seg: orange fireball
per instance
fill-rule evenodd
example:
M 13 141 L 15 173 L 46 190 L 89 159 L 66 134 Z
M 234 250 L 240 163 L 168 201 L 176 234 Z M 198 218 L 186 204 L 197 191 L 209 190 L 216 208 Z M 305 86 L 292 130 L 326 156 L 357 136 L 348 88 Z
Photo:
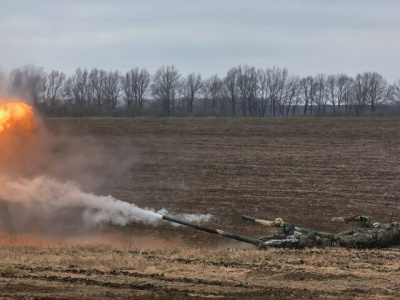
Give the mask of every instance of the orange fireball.
M 16 99 L 7 100 L 7 102 L 1 102 L 2 99 L 0 99 L 0 134 L 10 129 L 15 129 L 19 131 L 24 133 L 28 133 L 32 131 L 35 127 L 35 120 L 33 108 L 29 105 Z

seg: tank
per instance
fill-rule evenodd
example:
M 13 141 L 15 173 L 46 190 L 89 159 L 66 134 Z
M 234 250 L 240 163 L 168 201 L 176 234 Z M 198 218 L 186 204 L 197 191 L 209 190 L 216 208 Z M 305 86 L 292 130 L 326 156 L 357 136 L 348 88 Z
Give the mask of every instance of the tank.
M 284 248 L 297 249 L 306 247 L 311 246 L 303 236 L 299 236 L 294 234 L 289 235 L 273 236 L 269 238 L 264 237 L 259 239 L 250 238 L 245 236 L 240 235 L 202 225 L 188 222 L 164 215 L 163 214 L 162 219 L 175 223 L 194 228 L 195 229 L 213 234 L 221 235 L 222 236 L 240 241 L 251 244 L 261 249 L 265 249 L 270 247 L 277 248 Z
M 294 245 L 299 248 L 304 247 L 312 247 L 316 246 L 327 247 L 332 247 L 337 245 L 338 241 L 334 234 L 323 232 L 305 228 L 298 227 L 291 223 L 284 222 L 281 218 L 277 218 L 273 221 L 253 217 L 245 215 L 243 215 L 240 217 L 244 220 L 253 221 L 258 224 L 263 225 L 269 227 L 274 227 L 278 228 L 278 234 L 274 235 L 261 237 L 260 239 L 265 242 L 270 242 L 274 240 L 276 245 L 279 246 L 283 240 L 284 241 L 288 239 L 292 240 Z M 288 246 L 285 243 L 284 246 Z
M 377 222 L 372 222 L 370 217 L 359 215 L 346 218 L 341 217 L 333 218 L 334 221 L 343 221 L 346 223 L 356 223 L 358 227 L 336 234 L 340 244 L 340 246 L 350 248 L 385 248 L 394 246 L 400 244 L 400 237 L 399 222 L 393 222 L 391 217 L 390 223 L 386 224 L 382 224 Z
M 377 222 L 372 222 L 370 217 L 362 215 L 356 215 L 348 217 L 336 217 L 331 220 L 334 221 L 345 222 L 347 225 L 351 223 L 357 225 L 353 229 L 333 234 L 300 227 L 285 222 L 280 218 L 270 221 L 245 215 L 241 215 L 241 219 L 252 221 L 265 226 L 278 228 L 278 234 L 259 238 L 264 242 L 278 239 L 279 240 L 295 235 L 298 240 L 304 240 L 306 245 L 319 245 L 325 247 L 331 247 L 336 246 L 348 248 L 385 248 L 397 245 L 400 245 L 400 236 L 399 223 L 391 220 L 389 224 L 381 224 Z
M 349 248 L 382 248 L 400 244 L 400 232 L 398 222 L 392 222 L 386 225 L 381 225 L 375 222 L 373 229 L 366 225 L 363 218 L 360 223 L 358 218 L 354 220 L 362 227 L 334 234 L 298 227 L 293 224 L 285 222 L 280 218 L 276 218 L 274 221 L 270 221 L 245 215 L 241 216 L 242 219 L 252 221 L 270 227 L 274 227 L 278 228 L 278 233 L 273 235 L 264 236 L 257 239 L 244 236 L 186 221 L 163 215 L 161 219 L 171 222 L 190 227 L 202 231 L 251 244 L 260 249 L 273 248 L 281 248 L 298 249 L 316 247 L 330 247 L 339 246 Z M 348 223 L 350 218 L 342 218 Z

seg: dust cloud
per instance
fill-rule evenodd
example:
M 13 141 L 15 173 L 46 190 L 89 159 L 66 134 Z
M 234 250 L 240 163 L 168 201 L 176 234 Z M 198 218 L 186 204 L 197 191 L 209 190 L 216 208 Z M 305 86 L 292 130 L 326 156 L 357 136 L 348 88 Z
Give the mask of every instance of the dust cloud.
M 133 143 L 128 140 L 117 145 L 106 145 L 92 136 L 76 135 L 67 133 L 56 135 L 50 132 L 44 125 L 41 119 L 35 114 L 35 126 L 28 132 L 20 130 L 20 126 L 12 126 L 0 134 L 0 229 L 16 232 L 32 232 L 48 234 L 65 234 L 98 228 L 103 225 L 110 224 L 122 226 L 135 222 L 156 226 L 161 223 L 162 215 L 170 213 L 165 209 L 157 210 L 151 208 L 141 208 L 134 204 L 123 201 L 110 196 L 99 196 L 94 193 L 111 182 L 115 182 L 123 178 L 134 164 L 138 163 L 139 158 Z M 200 222 L 209 220 L 212 215 L 178 214 L 180 215 L 169 214 L 193 222 Z

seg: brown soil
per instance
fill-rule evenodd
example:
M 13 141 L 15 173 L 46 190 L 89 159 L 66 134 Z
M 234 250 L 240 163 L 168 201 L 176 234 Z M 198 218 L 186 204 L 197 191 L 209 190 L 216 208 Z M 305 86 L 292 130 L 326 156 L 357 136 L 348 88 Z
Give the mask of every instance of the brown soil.
M 123 180 L 112 180 L 96 192 L 112 195 L 123 200 L 156 209 L 165 208 L 174 213 L 210 213 L 215 216 L 207 225 L 256 238 L 270 231 L 251 222 L 240 220 L 240 215 L 245 214 L 268 219 L 280 217 L 299 226 L 334 232 L 349 228 L 346 224 L 329 222 L 332 217 L 365 213 L 382 222 L 400 218 L 400 189 L 400 119 L 383 118 L 359 119 L 218 119 L 208 118 L 203 119 L 50 119 L 45 122 L 53 132 L 69 131 L 77 135 L 93 135 L 111 146 L 120 144 L 127 139 L 135 143 L 134 155 L 139 157 Z M 183 227 L 173 227 L 168 224 L 156 227 L 133 224 L 123 228 L 108 228 L 109 234 L 117 234 L 118 238 L 84 245 L 80 242 L 32 242 L 28 239 L 4 237 L 0 252 L 0 293 L 3 297 L 78 298 L 189 299 L 217 297 L 231 299 L 334 298 L 399 298 L 400 292 L 395 279 L 400 268 L 400 253 L 379 250 L 371 251 L 323 250 L 285 251 L 276 250 L 258 251 L 245 244 Z M 227 253 L 226 248 L 243 249 Z
M 80 244 L 43 241 L 25 244 L 17 243 L 11 246 L 0 247 L 0 294 L 3 298 L 76 299 L 126 298 L 135 299 L 203 299 L 212 298 L 235 299 L 331 299 L 335 298 L 348 299 L 368 298 L 381 299 L 396 299 L 400 294 L 400 289 L 397 283 L 397 276 L 400 269 L 400 253 L 381 250 L 371 250 L 367 251 L 334 249 L 286 250 L 240 250 L 229 252 L 219 250 L 197 249 L 137 249 L 122 243 L 118 245 Z M 0 238 L 3 241 L 11 239 L 3 234 Z

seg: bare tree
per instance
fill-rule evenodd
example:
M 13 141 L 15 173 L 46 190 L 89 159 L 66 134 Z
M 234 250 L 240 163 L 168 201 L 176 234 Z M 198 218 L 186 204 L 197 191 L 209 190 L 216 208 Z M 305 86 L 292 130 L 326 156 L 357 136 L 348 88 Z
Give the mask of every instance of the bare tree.
M 232 116 L 233 117 L 235 117 L 237 113 L 236 110 L 236 103 L 238 96 L 238 89 L 237 85 L 238 71 L 236 68 L 231 68 L 228 72 L 226 76 L 223 81 L 223 88 L 222 90 L 226 98 L 228 98 L 231 106 Z
M 118 71 L 113 72 L 111 71 L 106 75 L 105 79 L 104 84 L 105 99 L 104 97 L 104 106 L 107 111 L 110 111 L 115 109 L 118 103 L 119 97 L 121 92 L 120 75 Z
M 244 71 L 241 66 L 238 66 L 237 70 L 238 70 L 237 84 L 239 93 L 240 95 L 241 106 L 242 116 L 247 116 L 247 104 L 249 80 L 247 74 L 249 68 L 248 66 L 244 66 Z
M 368 92 L 369 86 L 368 88 L 369 82 L 369 74 L 365 72 L 364 74 L 357 74 L 357 75 L 354 81 L 352 99 L 353 99 L 352 104 L 356 112 L 357 116 L 364 113 L 366 105 L 367 105 L 368 101 L 368 96 L 369 90 Z
M 257 99 L 259 92 L 259 88 L 258 75 L 256 69 L 253 67 L 249 69 L 248 76 L 249 80 L 248 91 L 248 101 L 249 115 L 252 117 L 256 116 L 257 106 Z
M 368 73 L 368 91 L 369 105 L 371 113 L 373 113 L 390 99 L 390 91 L 389 86 L 386 80 L 379 73 L 374 72 L 372 73 Z
M 299 79 L 297 76 L 291 75 L 288 79 L 286 84 L 284 88 L 285 92 L 284 91 L 283 103 L 280 110 L 281 110 L 279 115 L 284 116 L 285 113 L 284 110 L 286 107 L 286 116 L 289 116 L 290 109 L 292 105 L 293 105 L 297 106 L 300 99 L 299 94 Z
M 340 111 L 343 104 L 345 105 L 345 113 L 348 113 L 350 101 L 350 92 L 352 88 L 353 83 L 351 78 L 344 74 L 341 74 L 336 76 L 336 90 L 337 106 L 337 110 Z
M 267 108 L 269 97 L 268 99 L 269 92 L 268 85 L 267 74 L 266 70 L 260 68 L 257 72 L 259 86 L 258 93 L 258 107 L 257 105 L 258 111 L 258 116 L 263 117 L 267 116 L 266 115 Z
M 202 86 L 202 80 L 200 74 L 191 73 L 183 81 L 183 89 L 186 101 L 187 101 L 187 109 L 189 114 L 193 116 L 193 105 L 195 100 L 198 96 L 201 90 Z
M 337 85 L 338 76 L 333 75 L 329 75 L 326 80 L 326 87 L 327 97 L 329 100 L 332 106 L 334 116 L 336 113 L 336 107 L 338 104 L 338 83 Z
M 208 84 L 208 80 L 210 79 L 205 79 L 207 80 L 204 80 L 202 85 L 201 92 L 202 103 L 203 111 L 203 115 L 206 116 L 209 112 L 209 103 L 211 100 L 211 96 Z
M 175 105 L 174 114 L 182 115 L 186 115 L 187 113 L 187 100 L 184 82 L 184 79 L 179 79 L 176 85 L 175 100 Z
M 301 93 L 300 82 L 299 80 L 298 85 L 298 87 L 297 85 L 298 90 L 295 97 L 293 101 L 292 110 L 292 116 L 295 116 L 298 107 L 302 102 L 303 98 Z
M 43 102 L 46 108 L 46 112 L 54 112 L 57 105 L 59 105 L 63 95 L 64 89 L 63 91 L 65 80 L 66 82 L 66 77 L 65 73 L 57 71 L 51 71 L 50 73 L 45 75 L 44 79 L 44 83 Z
M 72 99 L 74 107 L 80 112 L 84 111 L 88 103 L 89 99 L 89 94 L 88 90 L 89 86 L 89 75 L 86 69 L 82 70 L 78 68 L 73 76 L 72 75 L 68 81 L 68 86 L 69 84 L 68 90 L 72 93 L 73 99 Z
M 327 100 L 326 85 L 326 76 L 323 74 L 318 74 L 316 78 L 314 79 L 315 91 L 315 102 L 317 105 L 317 114 L 318 116 L 325 115 L 326 113 Z
M 303 115 L 306 115 L 309 107 L 311 107 L 311 116 L 312 114 L 313 100 L 315 96 L 315 91 L 314 78 L 310 76 L 307 77 L 302 79 L 301 78 L 300 85 L 301 91 L 303 95 L 304 104 L 304 108 Z
M 258 91 L 258 77 L 256 69 L 254 67 L 250 67 L 246 65 L 247 66 L 240 66 L 237 68 L 238 72 L 237 81 L 238 90 L 240 95 L 242 114 L 244 116 L 254 116 L 256 109 L 256 102 Z
M 150 88 L 151 77 L 149 73 L 145 68 L 140 70 L 137 66 L 136 68 L 132 69 L 128 72 L 122 78 L 122 86 L 124 95 L 124 99 L 126 104 L 129 109 L 133 107 L 136 109 L 143 109 L 145 99 L 149 97 L 150 93 Z
M 400 78 L 397 82 L 392 85 L 392 89 L 391 98 L 395 104 L 400 105 Z
M 223 83 L 221 79 L 216 75 L 212 75 L 209 79 L 205 80 L 203 86 L 205 98 L 205 107 L 207 104 L 207 100 L 211 100 L 211 110 L 210 110 L 213 115 L 217 114 L 217 104 L 221 105 L 219 113 L 221 116 L 224 112 L 223 111 L 225 108 L 225 100 L 223 96 L 222 95 L 222 87 Z M 222 103 L 217 103 L 220 101 Z
M 103 70 L 94 69 L 90 72 L 89 77 L 89 94 L 90 102 L 93 107 L 96 107 L 97 112 L 101 114 L 103 109 L 104 102 L 105 96 L 105 83 L 107 75 L 107 72 Z
M 180 75 L 174 66 L 164 66 L 157 70 L 155 74 L 152 86 L 152 94 L 155 99 L 161 104 L 161 114 L 168 116 L 174 115 L 175 103 L 177 88 L 179 83 Z
M 276 113 L 282 104 L 284 93 L 284 89 L 288 76 L 288 72 L 286 68 L 282 69 L 273 67 L 273 69 L 267 69 L 267 83 L 269 91 L 270 105 L 270 116 L 276 116 Z

